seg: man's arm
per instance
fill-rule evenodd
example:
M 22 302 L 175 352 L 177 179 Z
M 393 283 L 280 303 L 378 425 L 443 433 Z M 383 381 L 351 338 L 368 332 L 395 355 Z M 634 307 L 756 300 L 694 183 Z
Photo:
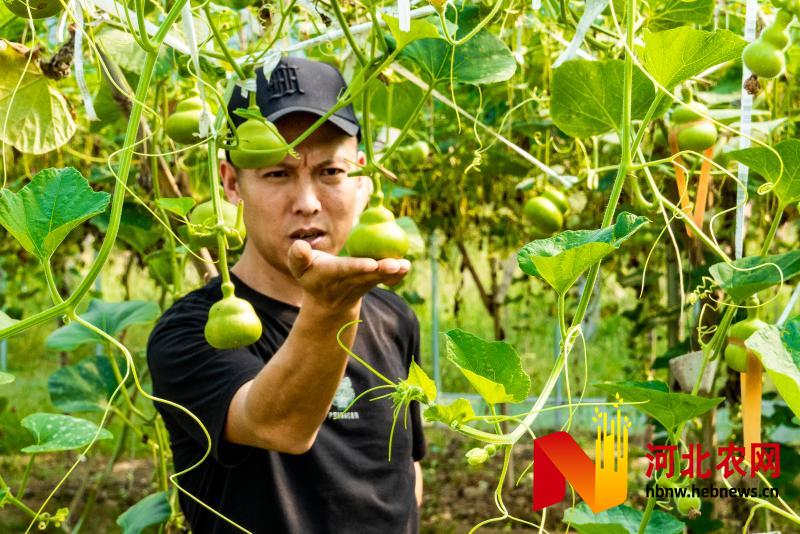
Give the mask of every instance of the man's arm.
M 423 476 L 421 466 L 419 462 L 414 462 L 415 471 L 416 475 L 415 484 L 415 493 L 416 499 L 418 506 L 421 506 L 423 493 Z
M 285 342 L 254 379 L 246 383 L 236 392 L 229 406 L 224 438 L 231 442 L 294 454 L 304 453 L 312 446 L 320 426 L 326 418 L 333 398 L 346 367 L 348 355 L 337 343 L 336 334 L 344 324 L 358 319 L 362 296 L 378 283 L 397 284 L 411 267 L 407 260 L 386 259 L 378 261 L 361 258 L 340 258 L 311 249 L 305 241 L 297 241 L 290 250 L 290 268 L 304 289 L 303 301 L 297 318 Z M 351 348 L 355 339 L 356 329 L 354 325 L 343 332 L 341 341 Z

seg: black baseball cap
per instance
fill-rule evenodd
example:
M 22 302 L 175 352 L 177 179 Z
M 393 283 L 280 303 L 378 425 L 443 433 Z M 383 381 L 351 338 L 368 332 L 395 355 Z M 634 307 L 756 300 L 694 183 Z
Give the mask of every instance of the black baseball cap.
M 346 89 L 347 85 L 339 70 L 330 64 L 299 57 L 282 57 L 267 81 L 261 68 L 257 68 L 256 85 L 256 102 L 263 116 L 272 123 L 293 112 L 306 112 L 321 116 L 327 113 L 337 102 L 339 96 Z M 336 111 L 328 120 L 348 135 L 360 138 L 360 126 L 351 104 Z M 250 100 L 243 96 L 241 89 L 237 85 L 228 104 L 228 112 L 236 127 L 246 120 L 232 112 L 238 108 L 247 108 Z

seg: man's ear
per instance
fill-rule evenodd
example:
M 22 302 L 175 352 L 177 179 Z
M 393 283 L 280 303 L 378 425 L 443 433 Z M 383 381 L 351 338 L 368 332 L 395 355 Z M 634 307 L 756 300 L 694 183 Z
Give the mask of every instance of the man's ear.
M 230 203 L 237 204 L 241 198 L 241 186 L 239 173 L 235 167 L 229 162 L 220 158 L 219 167 L 220 178 L 222 182 L 224 193 Z

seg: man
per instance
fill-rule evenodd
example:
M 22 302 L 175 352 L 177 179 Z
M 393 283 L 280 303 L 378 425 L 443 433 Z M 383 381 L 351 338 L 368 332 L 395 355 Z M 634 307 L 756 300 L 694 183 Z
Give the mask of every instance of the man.
M 180 486 L 226 517 L 226 521 L 182 493 L 179 501 L 194 533 L 226 533 L 246 530 L 257 533 L 416 533 L 422 484 L 419 462 L 426 452 L 418 406 L 412 405 L 407 430 L 400 419 L 394 435 L 391 462 L 387 461 L 393 405 L 389 399 L 370 402 L 367 395 L 342 414 L 356 395 L 383 382 L 339 347 L 335 335 L 344 324 L 361 318 L 363 322 L 342 332 L 342 341 L 383 375 L 394 380 L 406 377 L 411 360 L 419 356 L 419 327 L 415 315 L 400 297 L 375 285 L 398 283 L 410 269 L 408 260 L 337 257 L 359 212 L 365 207 L 367 178 L 347 175 L 366 160 L 358 148 L 359 125 L 351 106 L 341 110 L 296 148 L 300 159 L 287 156 L 282 163 L 265 169 L 238 169 L 225 160 L 219 166 L 226 197 L 233 203 L 243 199 L 247 241 L 239 261 L 230 269 L 237 296 L 252 303 L 265 329 L 259 342 L 241 349 L 216 350 L 205 341 L 203 331 L 210 306 L 222 297 L 219 277 L 178 300 L 160 319 L 149 338 L 147 354 L 155 395 L 188 408 L 203 422 L 211 439 L 211 456 L 178 479 Z M 257 101 L 264 116 L 275 123 L 288 142 L 300 134 L 333 105 L 346 84 L 337 70 L 325 64 L 298 58 L 283 59 L 266 83 L 259 70 Z M 208 440 L 199 425 L 182 410 L 157 402 L 169 433 L 177 473 L 195 465 L 206 452 Z M 228 108 L 246 107 L 247 99 L 236 93 Z

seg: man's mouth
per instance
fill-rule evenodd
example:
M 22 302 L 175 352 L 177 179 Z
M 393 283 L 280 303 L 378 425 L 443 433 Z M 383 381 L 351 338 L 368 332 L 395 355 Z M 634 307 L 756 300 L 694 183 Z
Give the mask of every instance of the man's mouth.
M 312 247 L 319 244 L 326 233 L 320 229 L 311 227 L 312 228 L 305 228 L 294 231 L 290 234 L 290 238 L 292 239 L 299 240 L 298 239 L 307 241 Z

